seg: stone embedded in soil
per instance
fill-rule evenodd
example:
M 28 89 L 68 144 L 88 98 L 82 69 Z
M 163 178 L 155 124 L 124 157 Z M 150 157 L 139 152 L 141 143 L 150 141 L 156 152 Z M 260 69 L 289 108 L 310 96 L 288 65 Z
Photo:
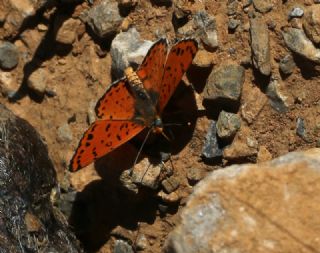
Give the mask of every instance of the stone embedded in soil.
M 178 202 L 181 198 L 177 192 L 165 193 L 167 192 L 161 191 L 156 195 L 161 198 L 163 202 L 168 204 L 173 203 L 174 203 Z
M 62 125 L 58 128 L 58 139 L 62 142 L 70 143 L 72 141 L 73 137 L 73 135 L 70 127 L 68 123 L 66 123 Z
M 223 158 L 229 161 L 236 160 L 246 160 L 255 161 L 257 156 L 258 150 L 258 143 L 256 139 L 254 137 L 250 129 L 251 128 L 245 127 L 247 126 L 242 126 L 240 130 L 241 131 L 238 131 L 231 145 L 228 146 L 224 148 L 223 153 Z
M 227 3 L 227 15 L 230 16 L 235 15 L 237 13 L 238 5 L 238 1 L 236 0 L 228 0 Z
M 170 193 L 174 191 L 179 187 L 180 183 L 178 178 L 174 176 L 172 176 L 168 178 L 163 180 L 161 183 L 163 188 L 166 193 Z
M 136 67 L 140 65 L 152 44 L 154 44 L 150 41 L 143 41 L 140 39 L 140 35 L 135 28 L 131 28 L 127 32 L 123 32 L 117 35 L 113 40 L 111 46 L 110 52 L 112 59 L 112 73 L 115 78 L 122 78 L 124 69 L 130 66 Z
M 120 29 L 123 19 L 119 12 L 118 3 L 113 0 L 104 0 L 90 9 L 86 18 L 85 17 L 86 21 L 91 28 L 99 37 L 103 38 L 117 33 Z
M 305 32 L 307 36 L 313 43 L 318 44 L 320 43 L 320 5 L 315 5 L 317 6 L 312 6 L 312 8 L 308 9 L 305 16 L 303 20 L 303 27 Z
M 250 40 L 252 52 L 252 59 L 254 67 L 262 74 L 268 76 L 271 74 L 270 49 L 270 42 L 268 30 L 267 26 L 263 19 L 261 18 L 255 17 L 257 18 L 251 18 L 250 21 Z
M 243 67 L 238 65 L 232 64 L 225 64 L 227 65 L 222 65 L 214 69 L 209 76 L 206 83 L 204 90 L 204 103 L 208 102 L 212 103 L 221 101 L 221 100 L 225 103 L 234 103 L 239 101 L 241 94 L 242 85 L 243 85 L 245 77 L 245 72 Z
M 209 160 L 217 158 L 222 156 L 222 150 L 219 146 L 217 138 L 217 134 L 216 123 L 215 121 L 211 121 L 209 126 L 208 131 L 205 138 L 205 142 L 202 151 L 202 157 Z
M 55 27 L 57 30 L 56 37 L 56 41 L 63 44 L 70 45 L 76 40 L 77 36 L 77 30 L 78 30 L 81 23 L 81 21 L 76 19 L 71 18 L 64 20 L 62 19 L 65 17 L 58 16 L 55 22 Z
M 186 5 L 184 0 L 173 0 L 173 13 L 175 18 L 179 20 L 180 19 L 186 18 L 187 16 L 191 14 L 191 8 L 190 10 L 189 5 Z
M 136 184 L 132 182 L 132 178 L 129 170 L 124 170 L 121 174 L 119 179 L 122 186 L 131 192 L 135 194 L 136 194 L 140 191 L 139 190 Z
M 292 74 L 294 70 L 296 67 L 296 65 L 293 58 L 291 54 L 287 54 L 282 58 L 280 60 L 279 66 L 280 70 L 283 74 L 288 75 Z
M 12 68 L 16 67 L 19 61 L 19 53 L 17 47 L 13 44 L 9 42 L 5 42 L 0 44 L 0 68 L 7 70 L 14 69 Z
M 216 28 L 216 22 L 214 16 L 209 15 L 207 12 L 203 11 L 199 11 L 194 14 L 192 19 L 188 23 L 177 30 L 177 33 L 185 37 L 190 37 L 199 38 L 206 47 L 207 50 L 212 51 L 216 49 L 217 48 L 219 44 L 218 40 L 218 36 Z
M 27 80 L 28 87 L 38 94 L 39 96 L 44 95 L 45 91 L 46 91 L 47 81 L 47 77 L 49 76 L 46 69 L 42 68 L 40 68 L 36 70 L 29 76 L 28 82 Z
M 290 12 L 289 15 L 289 19 L 292 18 L 299 18 L 303 16 L 304 14 L 304 10 L 302 8 L 298 7 L 294 7 Z
M 136 240 L 135 245 L 137 250 L 143 250 L 147 249 L 149 245 L 147 237 L 144 234 L 140 233 L 139 233 Z
M 307 59 L 312 61 L 318 64 L 320 64 L 320 49 L 316 48 L 313 44 L 306 36 L 303 30 L 289 27 L 283 30 L 282 33 L 284 40 L 288 48 L 295 53 L 306 58 Z
M 268 100 L 267 97 L 258 87 L 254 86 L 247 93 L 243 93 L 246 95 L 243 99 L 243 103 L 241 107 L 241 114 L 244 119 L 245 119 L 250 125 L 259 114 Z
M 255 9 L 260 12 L 262 13 L 266 13 L 272 10 L 273 6 L 273 4 L 271 0 L 253 0 L 253 4 Z
M 228 29 L 231 31 L 235 31 L 237 27 L 241 24 L 241 21 L 236 19 L 231 18 L 230 20 L 229 18 L 228 25 Z
M 320 248 L 320 241 L 315 238 L 320 234 L 319 217 L 320 186 L 318 183 L 320 179 L 320 149 L 312 149 L 307 151 L 290 153 L 268 162 L 257 164 L 234 165 L 213 172 L 196 186 L 185 207 L 180 214 L 181 219 L 177 227 L 170 233 L 165 245 L 164 253 L 221 252 L 302 252 Z
M 51 161 L 48 155 L 48 151 L 40 136 L 28 122 L 15 116 L 8 110 L 4 106 L 0 105 L 0 130 L 1 134 L 0 153 L 0 190 L 1 194 L 0 199 L 0 235 L 1 241 L 0 252 L 82 252 L 75 237 L 69 229 L 63 216 L 59 210 L 52 206 L 50 196 L 52 188 L 57 184 L 55 170 Z
M 296 123 L 296 134 L 304 140 L 306 141 L 310 141 L 308 136 L 307 135 L 306 127 L 305 126 L 304 119 L 300 117 L 298 117 Z
M 204 176 L 201 170 L 198 168 L 196 168 L 192 167 L 188 169 L 187 174 L 187 178 L 190 185 L 193 185 L 200 181 Z
M 1 23 L 1 27 L 6 28 L 0 31 L 0 39 L 16 36 L 20 32 L 22 27 L 27 23 L 29 18 L 34 15 L 36 12 L 47 4 L 47 1 L 42 1 L 36 0 L 38 1 L 28 0 L 12 0 L 8 1 L 1 1 L 0 8 L 0 19 L 2 19 Z
M 238 130 L 240 129 L 241 123 L 239 116 L 236 114 L 223 111 L 221 111 L 218 117 L 218 119 L 216 125 L 217 130 L 217 134 L 221 139 L 225 139 L 229 140 L 233 138 Z
M 134 252 L 131 245 L 125 241 L 123 240 L 116 240 L 113 250 L 113 253 L 134 253 Z
M 265 146 L 260 146 L 259 149 L 257 156 L 257 163 L 268 161 L 272 159 L 272 155 Z
M 284 83 L 279 79 L 281 78 L 272 78 L 266 90 L 266 95 L 268 96 L 270 103 L 273 108 L 279 112 L 283 113 L 288 111 L 288 109 L 293 102 L 292 99 L 287 92 L 284 86 Z
M 136 184 L 142 185 L 146 187 L 150 188 L 154 190 L 158 188 L 160 183 L 160 177 L 162 168 L 162 164 L 151 164 L 148 158 L 144 158 L 144 159 L 134 166 L 132 173 L 132 182 Z

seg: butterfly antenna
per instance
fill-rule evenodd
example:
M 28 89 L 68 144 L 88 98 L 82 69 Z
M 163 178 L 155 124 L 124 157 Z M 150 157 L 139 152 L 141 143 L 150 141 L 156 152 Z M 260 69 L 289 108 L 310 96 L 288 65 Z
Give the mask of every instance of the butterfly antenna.
M 136 164 L 139 157 L 146 142 L 152 130 L 152 128 L 150 128 L 142 144 L 141 145 L 141 146 L 136 157 L 132 168 L 130 172 L 131 175 L 132 171 Z

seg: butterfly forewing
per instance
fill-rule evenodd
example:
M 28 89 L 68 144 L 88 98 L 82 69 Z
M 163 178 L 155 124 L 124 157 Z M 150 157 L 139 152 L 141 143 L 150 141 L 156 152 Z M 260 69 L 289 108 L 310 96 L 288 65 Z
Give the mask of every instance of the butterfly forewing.
M 155 107 L 157 103 L 160 92 L 161 86 L 161 82 L 164 70 L 164 67 L 167 55 L 167 47 L 168 47 L 166 39 L 161 39 L 154 43 L 154 44 L 149 50 L 138 70 L 136 72 L 138 76 L 142 82 L 144 87 L 148 92 L 151 99 Z
M 198 49 L 197 42 L 193 39 L 186 39 L 180 41 L 172 47 L 169 53 L 165 64 L 163 77 L 162 78 L 160 93 L 158 104 L 159 111 L 162 112 L 162 111 L 168 102 L 170 98 L 176 89 L 183 75 L 187 70 L 191 64 L 194 57 Z
M 135 136 L 145 128 L 145 127 L 134 123 L 130 121 L 122 121 L 102 120 L 98 120 L 93 123 L 85 133 L 79 143 L 79 145 L 72 159 L 71 158 L 70 169 L 72 171 L 76 171 L 88 165 L 94 161 L 98 158 L 103 156 L 109 152 L 123 144 Z
M 130 89 L 129 84 L 126 78 L 123 78 L 111 84 L 103 96 L 99 100 L 96 105 L 95 111 L 99 119 L 114 120 L 128 120 L 133 118 L 135 111 L 135 100 L 131 93 Z

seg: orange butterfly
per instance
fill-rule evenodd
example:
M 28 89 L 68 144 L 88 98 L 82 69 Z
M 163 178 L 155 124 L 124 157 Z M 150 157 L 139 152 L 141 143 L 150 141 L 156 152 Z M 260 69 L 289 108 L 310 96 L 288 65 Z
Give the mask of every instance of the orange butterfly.
M 123 144 L 135 136 L 140 132 L 147 127 L 151 128 L 155 133 L 162 133 L 163 124 L 160 116 L 163 110 L 173 93 L 176 89 L 183 75 L 189 67 L 198 49 L 197 42 L 193 39 L 184 39 L 175 44 L 167 55 L 168 44 L 166 39 L 160 39 L 150 48 L 142 63 L 136 72 L 130 67 L 125 70 L 125 77 L 112 83 L 108 89 L 98 102 L 96 106 L 96 114 L 99 119 L 94 122 L 84 134 L 74 155 L 70 163 L 70 171 L 76 171 L 84 167 Z

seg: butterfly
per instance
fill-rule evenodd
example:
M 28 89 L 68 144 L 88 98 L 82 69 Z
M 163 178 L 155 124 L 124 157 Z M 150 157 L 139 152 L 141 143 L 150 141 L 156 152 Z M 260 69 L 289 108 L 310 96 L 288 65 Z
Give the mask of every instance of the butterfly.
M 83 135 L 75 152 L 70 162 L 70 171 L 76 171 L 88 165 L 131 139 L 146 128 L 150 128 L 156 133 L 162 133 L 163 129 L 163 124 L 160 115 L 180 82 L 182 77 L 191 64 L 198 49 L 197 41 L 193 39 L 183 39 L 173 45 L 168 53 L 168 44 L 166 39 L 162 38 L 157 41 L 152 45 L 139 68 L 135 71 L 129 66 L 125 71 L 125 76 L 111 84 L 104 94 L 97 103 L 95 110 L 98 118 Z

